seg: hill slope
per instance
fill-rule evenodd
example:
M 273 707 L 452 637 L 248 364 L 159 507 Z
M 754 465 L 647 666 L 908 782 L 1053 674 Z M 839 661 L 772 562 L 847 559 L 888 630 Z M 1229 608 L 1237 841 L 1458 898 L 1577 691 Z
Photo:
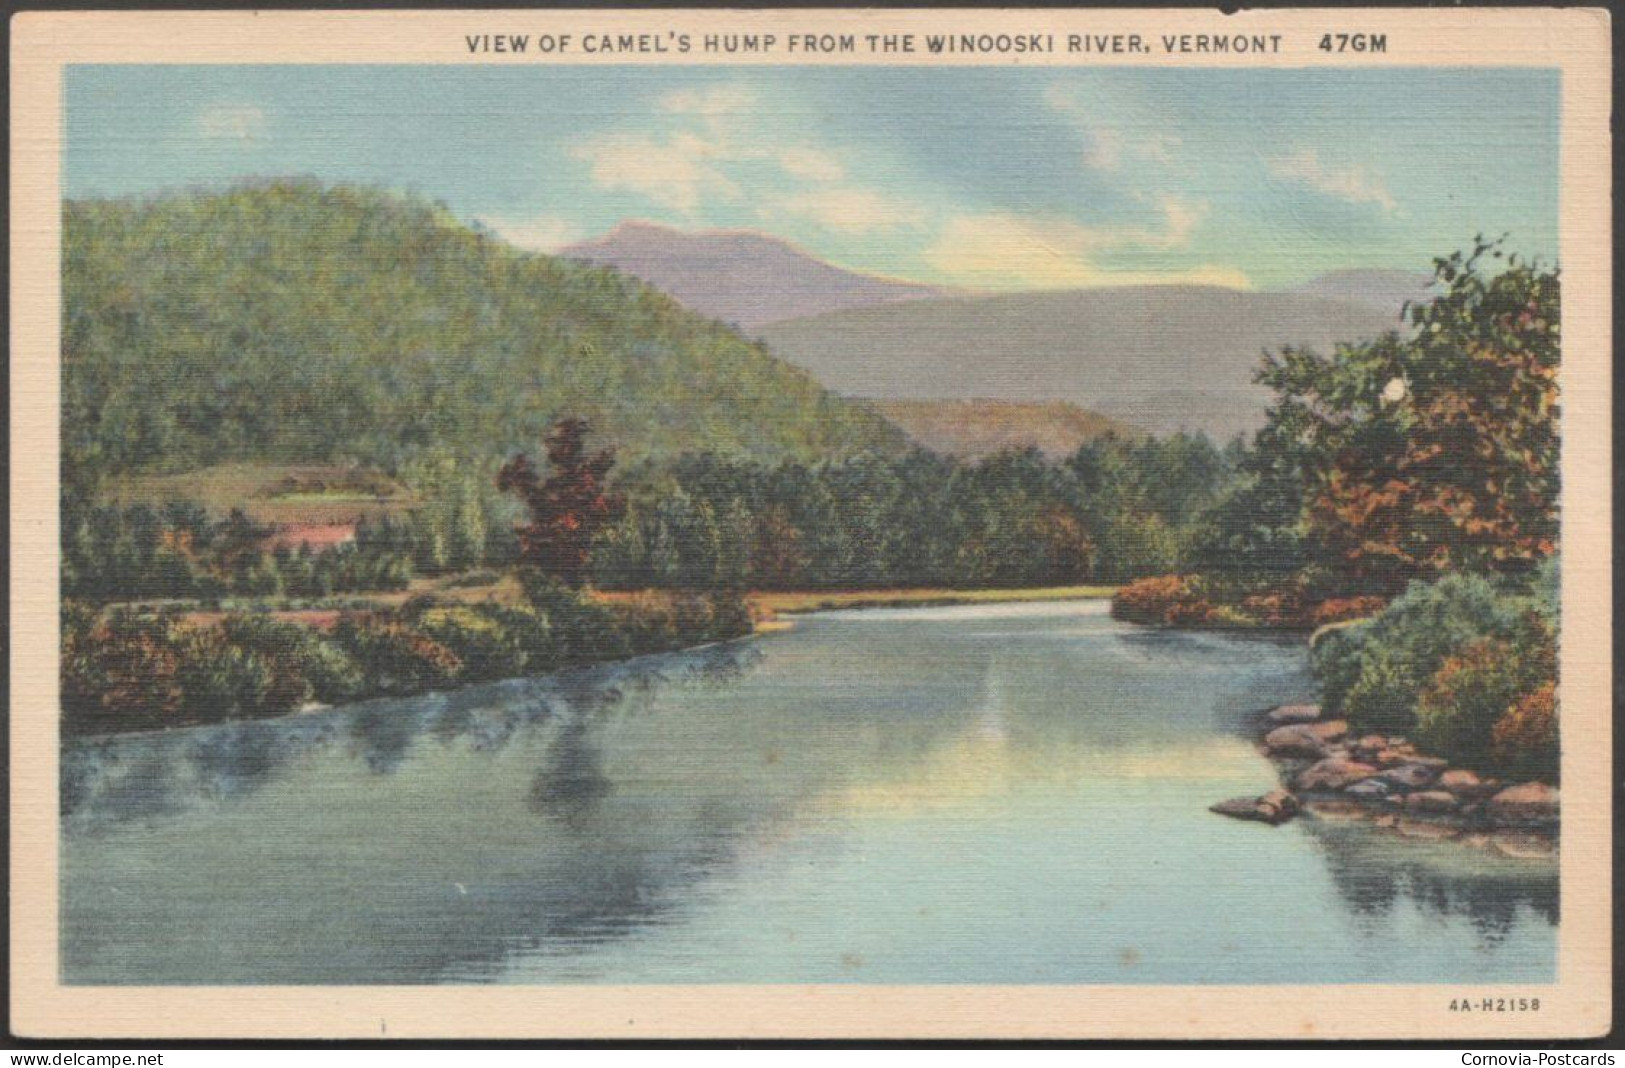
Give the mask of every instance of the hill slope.
M 936 452 L 965 457 L 981 457 L 1004 449 L 1035 447 L 1051 457 L 1066 457 L 1075 452 L 1082 444 L 1109 433 L 1132 439 L 1144 433 L 1133 427 L 1066 402 L 1027 403 L 995 400 L 893 400 L 871 402 L 872 407 L 917 443 Z
M 1259 425 L 1269 393 L 1251 382 L 1262 352 L 1292 343 L 1328 350 L 1334 342 L 1360 340 L 1400 326 L 1396 315 L 1372 306 L 1293 292 L 1248 292 L 1202 286 L 1141 286 L 923 300 L 859 309 L 771 324 L 760 332 L 777 354 L 807 369 L 828 386 L 843 393 L 880 399 L 996 398 L 1023 401 L 1064 400 L 1156 433 L 1198 428 L 1222 439 Z
M 560 256 L 619 269 L 658 288 L 697 312 L 751 330 L 770 322 L 892 302 L 947 295 L 949 290 L 849 271 L 824 262 L 779 239 L 750 231 L 716 231 L 686 232 L 643 222 L 625 222 L 602 237 L 563 249 Z
M 301 181 L 280 181 L 144 201 L 89 201 L 64 204 L 64 452 L 75 472 L 181 471 L 229 461 L 288 463 L 363 462 L 391 470 L 423 452 L 443 451 L 480 461 L 535 444 L 543 428 L 562 414 L 583 414 L 630 459 L 701 449 L 765 458 L 812 458 L 901 445 L 901 434 L 869 411 L 829 394 L 806 373 L 776 360 L 764 348 L 637 282 L 609 271 L 522 252 L 469 229 L 430 205 L 375 191 Z

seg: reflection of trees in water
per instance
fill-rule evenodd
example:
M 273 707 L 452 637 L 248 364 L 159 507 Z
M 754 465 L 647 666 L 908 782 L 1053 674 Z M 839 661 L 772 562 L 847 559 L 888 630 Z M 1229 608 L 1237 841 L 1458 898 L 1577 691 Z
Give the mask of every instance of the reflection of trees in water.
M 1386 830 L 1356 823 L 1340 824 L 1307 821 L 1300 824 L 1317 843 L 1338 894 L 1356 915 L 1384 916 L 1402 901 L 1409 901 L 1437 917 L 1466 917 L 1489 943 L 1503 941 L 1528 911 L 1554 925 L 1559 919 L 1559 879 L 1556 865 L 1501 857 L 1455 842 L 1438 843 L 1405 840 Z
M 514 680 L 410 698 L 371 701 L 346 709 L 275 720 L 239 722 L 174 731 L 77 740 L 63 744 L 58 801 L 64 818 L 85 829 L 176 815 L 199 803 L 230 803 L 247 797 L 277 780 L 289 761 L 348 740 L 349 749 L 373 774 L 392 775 L 409 765 L 420 739 L 431 736 L 444 744 L 460 742 L 479 752 L 500 752 L 517 737 L 565 711 L 571 723 L 582 722 L 634 692 L 651 700 L 661 687 L 684 683 L 717 684 L 740 676 L 762 653 L 750 643 L 729 643 L 686 652 L 567 671 L 551 677 Z M 581 756 L 582 738 L 569 743 Z

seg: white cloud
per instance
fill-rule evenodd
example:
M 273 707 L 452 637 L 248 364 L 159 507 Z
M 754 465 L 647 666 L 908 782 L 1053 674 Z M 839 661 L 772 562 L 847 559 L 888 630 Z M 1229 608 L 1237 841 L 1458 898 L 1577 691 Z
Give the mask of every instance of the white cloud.
M 480 216 L 479 221 L 511 244 L 523 249 L 542 252 L 553 252 L 577 241 L 584 235 L 575 223 L 562 217 L 544 214 L 522 219 L 494 215 Z
M 703 195 L 714 194 L 733 200 L 739 196 L 739 187 L 713 163 L 723 157 L 715 144 L 693 134 L 677 134 L 664 141 L 637 135 L 606 135 L 593 138 L 573 149 L 571 155 L 590 164 L 592 180 L 602 189 L 633 191 L 668 209 L 690 217 L 698 211 Z
M 1063 83 L 1055 83 L 1046 90 L 1045 99 L 1050 109 L 1069 119 L 1088 142 L 1082 156 L 1085 165 L 1093 170 L 1118 171 L 1129 161 L 1148 162 L 1171 165 L 1182 142 L 1181 138 L 1160 129 L 1160 122 L 1143 113 L 1143 109 L 1129 106 L 1130 121 L 1124 122 L 1120 113 L 1115 121 L 1106 121 L 1104 117 L 1113 114 L 1113 106 L 1080 102 Z M 1117 111 L 1125 110 L 1118 104 Z
M 809 218 L 829 229 L 850 234 L 879 232 L 918 227 L 923 223 L 924 214 L 911 203 L 870 190 L 855 188 L 834 188 L 811 191 L 790 197 L 783 204 L 785 212 Z
M 1278 179 L 1297 182 L 1322 194 L 1354 204 L 1376 204 L 1385 212 L 1393 213 L 1398 205 L 1380 177 L 1360 166 L 1340 168 L 1324 164 L 1316 150 L 1305 148 L 1288 155 L 1269 160 L 1269 172 Z
M 198 130 L 204 138 L 249 143 L 262 139 L 266 131 L 267 122 L 265 113 L 261 108 L 249 105 L 213 106 L 202 112 L 198 119 Z
M 1164 224 L 1157 230 L 1128 226 L 1088 227 L 1064 218 L 1034 219 L 1006 213 L 963 215 L 950 220 L 934 244 L 923 252 L 927 264 L 957 282 L 985 288 L 1058 288 L 1101 285 L 1197 283 L 1245 288 L 1251 284 L 1241 271 L 1211 264 L 1160 271 L 1123 272 L 1106 269 L 1097 264 L 1098 253 L 1111 250 L 1136 249 L 1167 251 L 1185 247 L 1206 213 L 1205 207 L 1169 197 L 1159 202 Z
M 845 170 L 840 161 L 827 151 L 805 146 L 787 148 L 779 153 L 778 162 L 785 173 L 793 177 L 810 181 L 840 181 L 845 175 Z

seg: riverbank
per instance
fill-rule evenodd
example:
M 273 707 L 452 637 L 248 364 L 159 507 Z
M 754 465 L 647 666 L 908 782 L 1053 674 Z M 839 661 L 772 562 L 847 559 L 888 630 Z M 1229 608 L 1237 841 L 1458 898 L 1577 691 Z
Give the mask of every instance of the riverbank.
M 934 588 L 697 594 L 658 590 L 603 592 L 548 588 L 528 594 L 511 575 L 480 588 L 449 586 L 393 603 L 209 612 L 186 604 L 161 607 L 71 605 L 63 618 L 62 668 L 64 727 L 69 734 L 103 734 L 276 718 L 314 706 L 336 706 L 374 698 L 459 689 L 469 684 L 545 675 L 562 668 L 690 648 L 791 627 L 785 616 L 828 609 L 1079 600 L 1108 597 L 1113 588 L 1093 586 L 960 590 Z
M 863 590 L 785 591 L 760 591 L 747 594 L 746 600 L 754 615 L 765 623 L 775 622 L 778 615 L 793 615 L 822 611 L 869 608 L 928 607 L 961 605 L 1104 599 L 1112 597 L 1118 587 L 1106 585 L 1080 585 L 1059 587 L 958 589 L 940 588 L 902 588 Z
M 1560 825 L 1559 789 L 1537 781 L 1509 782 L 1451 766 L 1448 760 L 1421 752 L 1407 737 L 1372 733 L 1352 738 L 1346 721 L 1325 719 L 1318 704 L 1282 705 L 1259 715 L 1253 726 L 1259 748 L 1275 765 L 1282 786 L 1259 797 L 1236 797 L 1210 806 L 1218 815 L 1279 825 L 1305 813 L 1326 820 L 1365 820 L 1402 837 L 1437 841 L 1446 839 L 1523 858 L 1556 858 Z

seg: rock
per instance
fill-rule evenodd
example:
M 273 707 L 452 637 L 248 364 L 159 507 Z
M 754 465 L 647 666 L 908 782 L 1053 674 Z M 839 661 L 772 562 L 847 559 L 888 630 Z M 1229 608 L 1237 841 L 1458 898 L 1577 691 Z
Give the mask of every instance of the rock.
M 1546 835 L 1500 831 L 1489 836 L 1490 842 L 1496 850 L 1507 856 L 1525 859 L 1542 859 L 1556 857 L 1557 849 L 1555 840 Z
M 1302 772 L 1296 777 L 1294 785 L 1297 790 L 1304 791 L 1322 790 L 1329 791 L 1341 790 L 1356 782 L 1377 775 L 1378 769 L 1370 765 L 1342 758 L 1328 758 L 1320 761 Z
M 1333 720 L 1307 725 L 1305 729 L 1309 731 L 1322 741 L 1328 743 L 1335 743 L 1346 737 L 1348 733 L 1348 723 L 1343 720 Z
M 1273 756 L 1299 756 L 1319 758 L 1325 755 L 1326 746 L 1323 740 L 1306 725 L 1289 725 L 1272 729 L 1265 737 L 1263 743 L 1267 751 Z
M 1363 805 L 1340 799 L 1315 799 L 1304 802 L 1303 809 L 1318 818 L 1334 821 L 1343 821 L 1362 820 L 1368 817 L 1369 813 Z
M 1408 743 L 1408 739 L 1403 736 L 1394 735 L 1389 738 L 1389 744 L 1394 747 L 1405 747 Z
M 1378 817 L 1374 822 L 1378 827 L 1391 828 L 1397 826 L 1398 820 L 1397 815 L 1387 814 Z
M 1394 787 L 1406 791 L 1422 789 L 1432 784 L 1437 775 L 1436 770 L 1417 761 L 1385 769 L 1382 773 L 1382 779 Z
M 1273 824 L 1285 823 L 1299 812 L 1299 806 L 1296 797 L 1284 789 L 1276 789 L 1259 798 L 1257 804 L 1259 811 L 1264 814 L 1267 821 Z
M 1444 790 L 1428 790 L 1410 793 L 1406 799 L 1406 810 L 1427 814 L 1446 814 L 1454 812 L 1459 807 L 1455 796 Z
M 1377 778 L 1359 780 L 1348 787 L 1343 792 L 1348 796 L 1353 797 L 1366 801 L 1374 801 L 1384 799 L 1392 790 L 1391 785 Z
M 1462 832 L 1461 828 L 1450 824 L 1418 819 L 1400 818 L 1397 822 L 1396 828 L 1403 837 L 1418 839 L 1441 840 L 1458 837 Z
M 1436 786 L 1464 800 L 1482 800 L 1498 791 L 1500 784 L 1494 779 L 1482 779 L 1475 772 L 1459 769 L 1451 769 L 1443 772 L 1438 778 Z
M 1273 724 L 1295 724 L 1311 722 L 1319 719 L 1322 711 L 1318 705 L 1308 704 L 1297 704 L 1295 705 L 1282 705 L 1270 711 L 1266 717 Z
M 1275 825 L 1286 822 L 1298 813 L 1297 799 L 1285 790 L 1277 789 L 1257 798 L 1239 797 L 1220 802 L 1209 808 L 1214 813 L 1238 819 L 1263 822 Z
M 1263 816 L 1260 811 L 1257 799 L 1252 797 L 1237 797 L 1211 805 L 1209 811 L 1218 814 L 1238 819 L 1249 820 L 1263 820 Z
M 1389 747 L 1387 740 L 1381 734 L 1368 734 L 1357 739 L 1354 743 L 1356 747 L 1377 752 Z
M 1414 754 L 1389 747 L 1378 751 L 1375 755 L 1373 762 L 1382 767 L 1391 767 L 1412 762 Z
M 1558 822 L 1560 811 L 1559 791 L 1554 787 L 1538 782 L 1526 782 L 1509 787 L 1493 795 L 1487 803 L 1487 812 L 1492 821 L 1501 826 L 1519 826 L 1552 824 Z

